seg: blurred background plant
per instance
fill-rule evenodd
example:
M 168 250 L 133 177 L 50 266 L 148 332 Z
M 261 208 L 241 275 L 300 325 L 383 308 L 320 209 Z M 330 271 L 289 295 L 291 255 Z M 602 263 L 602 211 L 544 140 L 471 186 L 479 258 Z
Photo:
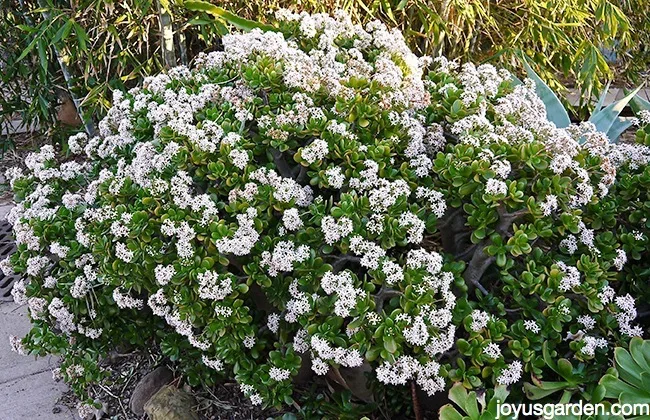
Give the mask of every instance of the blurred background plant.
M 224 20 L 217 20 L 205 13 L 188 10 L 182 0 L 0 0 L 0 124 L 5 134 L 16 128 L 10 122 L 20 120 L 24 127 L 33 127 L 53 139 L 62 138 L 53 133 L 86 123 L 87 130 L 105 114 L 111 99 L 111 89 L 135 86 L 144 77 L 176 64 L 187 64 L 198 52 L 218 48 L 220 37 L 229 30 Z M 245 18 L 264 21 L 280 7 L 313 13 L 344 9 L 359 23 L 379 19 L 403 32 L 412 48 L 419 54 L 442 55 L 463 60 L 482 61 L 521 70 L 521 62 L 515 57 L 518 50 L 530 57 L 532 67 L 567 104 L 568 86 L 580 91 L 580 101 L 570 111 L 584 117 L 600 89 L 602 81 L 615 79 L 616 84 L 640 83 L 650 58 L 650 2 L 643 0 L 612 1 L 608 0 L 447 0 L 441 1 L 405 0 L 226 0 L 212 3 Z M 9 143 L 0 141 L 0 149 L 5 150 Z

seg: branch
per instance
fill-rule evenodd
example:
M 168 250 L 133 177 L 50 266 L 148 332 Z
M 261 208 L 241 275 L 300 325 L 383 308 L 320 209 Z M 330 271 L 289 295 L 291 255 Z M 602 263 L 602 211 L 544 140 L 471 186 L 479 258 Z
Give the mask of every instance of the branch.
M 486 243 L 485 239 L 479 245 L 479 247 L 472 257 L 467 268 L 464 273 L 463 276 L 468 286 L 472 286 L 479 289 L 483 294 L 488 295 L 488 291 L 483 287 L 480 281 L 485 272 L 494 261 L 495 257 L 487 255 L 484 250 Z
M 443 136 L 448 140 L 450 140 L 457 144 L 458 143 L 460 143 L 460 141 L 458 137 L 449 132 L 445 131 L 443 131 Z
M 355 263 L 360 263 L 361 259 L 360 257 L 348 254 L 343 254 L 345 255 L 337 256 L 332 256 L 334 257 L 336 261 L 332 264 L 333 270 L 336 273 L 340 271 L 346 263 L 350 262 Z
M 281 176 L 287 178 L 293 178 L 291 169 L 285 159 L 283 153 L 278 150 L 274 148 L 270 148 L 271 153 L 275 164 Z
M 304 183 L 307 179 L 307 174 L 308 168 L 304 166 L 300 165 L 300 169 L 297 176 L 295 178 L 296 182 L 300 184 Z
M 385 300 L 397 296 L 402 296 L 403 294 L 402 292 L 394 289 L 388 288 L 386 286 L 382 286 L 379 292 L 374 297 L 376 308 L 376 313 L 381 313 Z
M 422 409 L 420 405 L 419 399 L 417 394 L 417 390 L 415 380 L 411 380 L 411 393 L 415 420 L 423 420 L 424 418 L 422 413 Z
M 495 229 L 497 233 L 504 234 L 509 231 L 512 224 L 513 223 L 520 218 L 530 213 L 529 212 L 528 208 L 523 209 L 510 213 L 505 211 L 504 207 L 500 206 L 496 208 L 499 215 L 499 221 Z

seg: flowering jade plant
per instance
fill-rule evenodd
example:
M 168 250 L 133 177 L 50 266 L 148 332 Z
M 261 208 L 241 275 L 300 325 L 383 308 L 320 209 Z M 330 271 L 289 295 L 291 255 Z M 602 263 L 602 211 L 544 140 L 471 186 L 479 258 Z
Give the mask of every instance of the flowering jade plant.
M 584 210 L 606 196 L 625 157 L 588 123 L 558 130 L 549 120 L 531 82 L 518 85 L 503 70 L 417 57 L 407 48 L 400 33 L 373 22 L 362 29 L 345 16 L 295 14 L 281 10 L 275 32 L 257 30 L 223 37 L 223 50 L 198 57 L 192 69 L 182 67 L 145 80 L 142 87 L 114 94 L 114 104 L 95 139 L 81 134 L 69 138 L 66 158 L 47 146 L 26 158 L 27 171 L 11 170 L 9 175 L 18 203 L 10 215 L 19 249 L 1 268 L 27 274 L 14 288 L 15 301 L 28 304 L 34 329 L 13 345 L 22 352 L 63 354 L 62 375 L 83 396 L 86 384 L 101 378 L 100 357 L 120 343 L 145 348 L 155 344 L 179 366 L 191 386 L 233 378 L 253 404 L 269 406 L 292 402 L 292 379 L 304 365 L 317 375 L 361 374 L 372 370 L 371 379 L 390 385 L 414 384 L 429 395 L 443 393 L 453 381 L 470 388 L 509 385 L 521 397 L 524 381 L 565 381 L 568 389 L 587 391 L 598 382 L 612 346 L 641 334 L 631 295 L 617 293 L 616 281 L 627 255 L 614 235 L 596 235 Z

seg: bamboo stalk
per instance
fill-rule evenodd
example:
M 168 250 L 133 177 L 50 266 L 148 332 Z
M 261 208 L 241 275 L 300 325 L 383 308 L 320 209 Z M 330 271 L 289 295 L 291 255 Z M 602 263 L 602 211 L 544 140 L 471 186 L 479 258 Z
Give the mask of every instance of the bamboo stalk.
M 158 0 L 159 19 L 162 38 L 161 46 L 164 65 L 168 68 L 176 67 L 176 57 L 174 49 L 174 33 L 171 16 L 165 8 L 161 4 Z

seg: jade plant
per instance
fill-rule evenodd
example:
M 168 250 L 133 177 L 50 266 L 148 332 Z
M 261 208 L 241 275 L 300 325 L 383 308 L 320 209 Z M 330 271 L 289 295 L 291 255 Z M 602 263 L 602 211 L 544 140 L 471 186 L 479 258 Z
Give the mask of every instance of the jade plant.
M 252 404 L 277 407 L 294 403 L 293 382 L 302 368 L 345 384 L 343 377 L 367 378 L 384 386 L 410 386 L 426 395 L 445 394 L 452 383 L 478 391 L 509 388 L 510 399 L 524 399 L 550 383 L 571 395 L 590 396 L 614 347 L 644 333 L 637 321 L 632 279 L 623 277 L 627 259 L 648 238 L 643 234 L 626 237 L 607 232 L 616 214 L 599 223 L 598 212 L 613 192 L 624 198 L 615 186 L 619 170 L 647 165 L 647 146 L 615 146 L 590 122 L 559 128 L 551 121 L 531 79 L 519 84 L 506 70 L 416 56 L 407 48 L 400 33 L 375 22 L 361 28 L 340 12 L 334 17 L 280 11 L 273 26 L 223 37 L 223 50 L 200 56 L 191 68 L 180 67 L 147 79 L 141 87 L 117 92 L 97 137 L 72 136 L 63 152 L 47 146 L 27 157 L 25 167 L 7 172 L 18 203 L 9 216 L 19 249 L 0 268 L 26 274 L 14 287 L 14 300 L 28 305 L 34 329 L 11 342 L 18 352 L 62 355 L 61 375 L 87 404 L 94 402 L 88 386 L 103 377 L 100 359 L 119 344 L 145 349 L 156 345 L 192 387 L 233 379 Z M 627 230 L 646 221 L 645 217 L 624 222 Z

